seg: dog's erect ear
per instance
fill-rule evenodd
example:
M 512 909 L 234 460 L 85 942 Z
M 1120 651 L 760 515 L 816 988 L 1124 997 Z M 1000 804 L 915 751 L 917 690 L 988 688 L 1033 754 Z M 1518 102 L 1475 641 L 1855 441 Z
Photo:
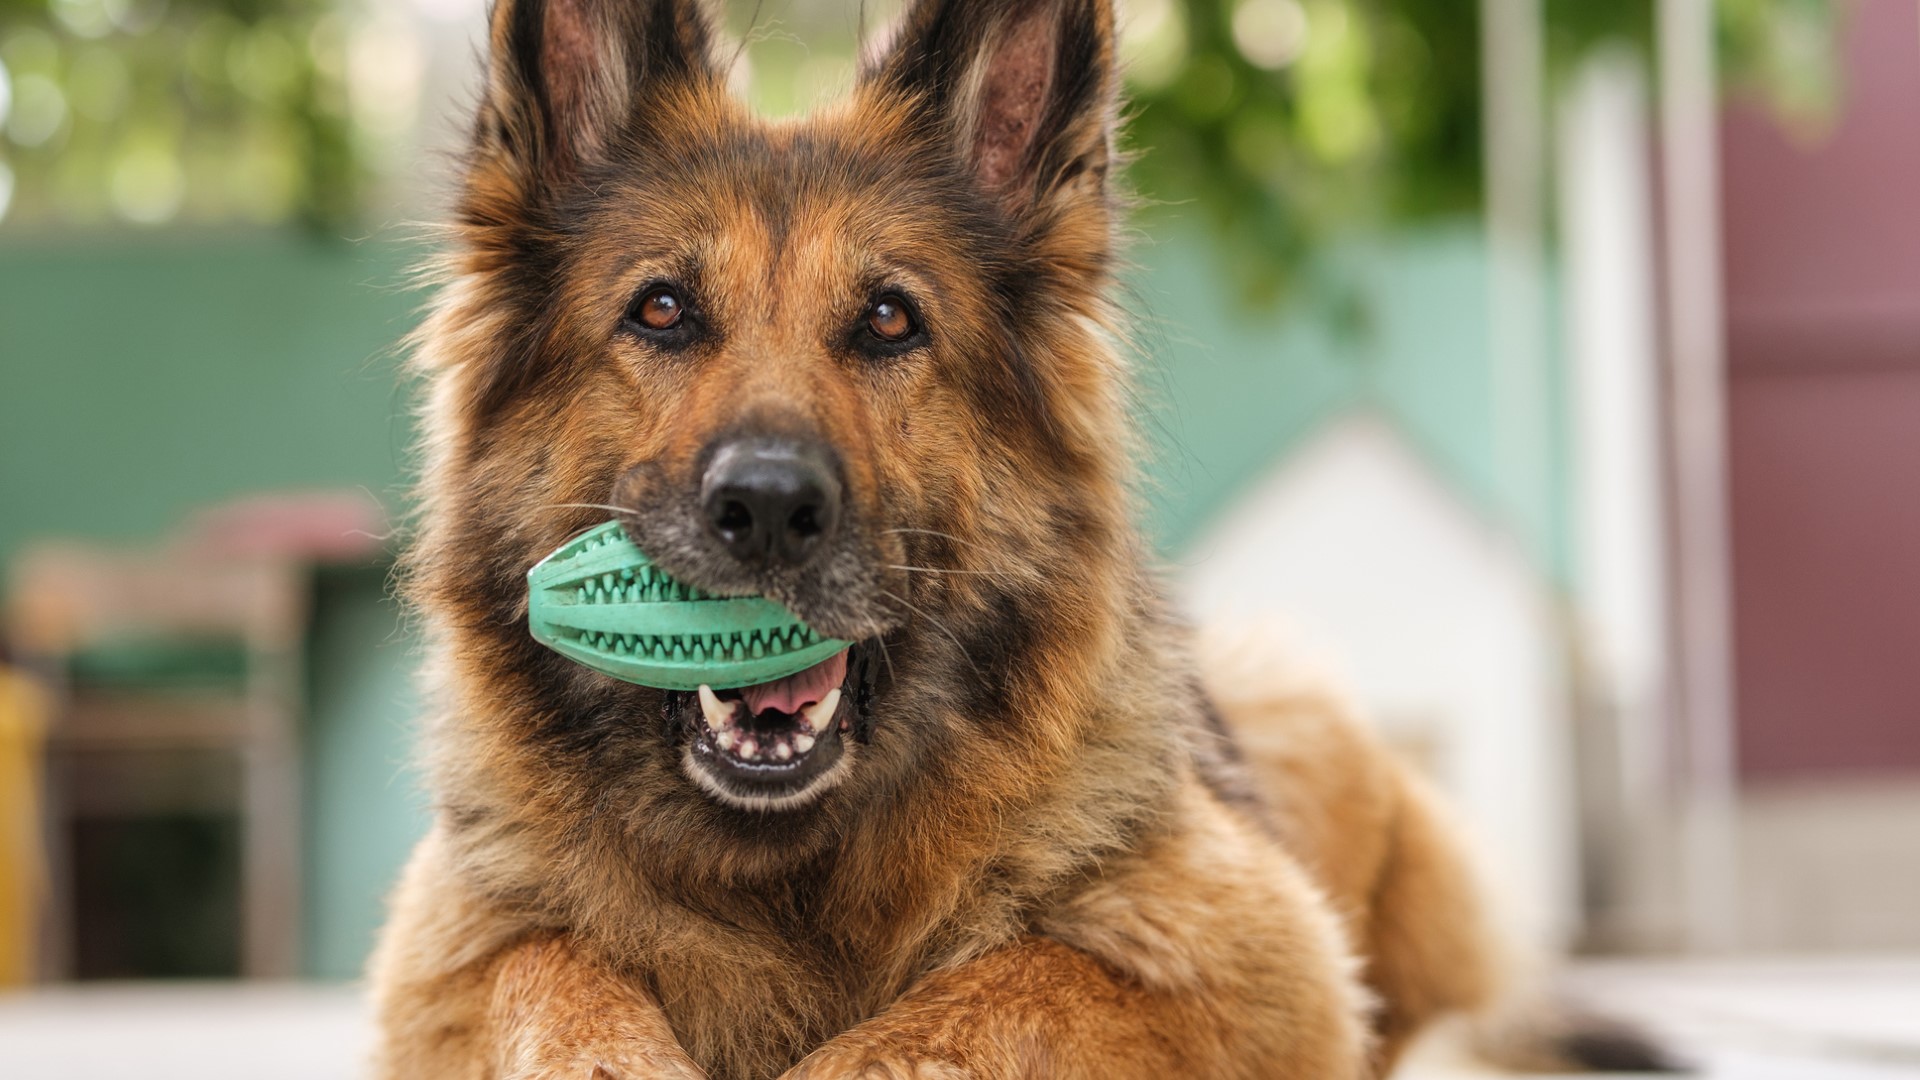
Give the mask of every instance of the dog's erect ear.
M 529 180 L 561 178 L 600 158 L 627 127 L 648 93 L 673 83 L 719 79 L 710 55 L 711 33 L 701 0 L 495 0 L 490 15 L 490 59 L 488 84 L 476 134 L 479 150 L 502 155 Z
M 917 0 L 906 13 L 893 38 L 869 63 L 863 81 L 912 96 L 971 169 L 977 183 L 1011 213 L 1022 213 L 1064 198 L 1104 197 L 1117 109 L 1113 0 Z

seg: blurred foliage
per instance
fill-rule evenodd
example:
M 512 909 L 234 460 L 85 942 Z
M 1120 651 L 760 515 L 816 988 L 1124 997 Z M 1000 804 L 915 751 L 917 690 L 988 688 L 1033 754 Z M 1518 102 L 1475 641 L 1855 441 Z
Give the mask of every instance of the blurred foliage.
M 65 223 L 304 222 L 335 229 L 352 218 L 367 196 L 378 152 L 415 132 L 422 54 L 400 0 L 0 0 L 0 217 Z M 1480 33 L 1475 0 L 1122 0 L 1134 105 L 1133 144 L 1151 150 L 1134 166 L 1135 183 L 1151 205 L 1211 223 L 1235 277 L 1255 296 L 1277 295 L 1331 234 L 1474 210 L 1480 197 Z M 729 25 L 753 42 L 750 81 L 756 98 L 798 108 L 845 83 L 846 60 L 861 24 L 878 25 L 897 7 L 895 0 L 729 0 Z M 1735 83 L 1762 88 L 1789 117 L 1816 117 L 1830 105 L 1833 0 L 1717 0 L 1725 71 Z M 1550 69 L 1563 73 L 1590 51 L 1616 41 L 1647 46 L 1654 0 L 1545 0 Z M 437 0 L 433 6 L 459 11 L 468 0 Z
M 1258 300 L 1290 287 L 1327 236 L 1399 221 L 1474 211 L 1481 196 L 1481 96 L 1479 5 L 1468 0 L 1133 0 L 1125 41 L 1135 110 L 1131 141 L 1146 151 L 1133 168 L 1134 182 L 1152 208 L 1209 223 L 1233 275 Z M 1815 117 L 1831 105 L 1834 0 L 1718 0 L 1721 60 L 1730 85 L 1760 89 L 1791 119 Z M 1549 71 L 1559 77 L 1596 49 L 1625 45 L 1646 51 L 1652 39 L 1653 0 L 1544 0 Z
M 12 188 L 11 217 L 88 224 L 117 220 L 148 225 L 171 221 L 340 224 L 357 210 L 364 174 L 347 102 L 347 25 L 330 0 L 0 0 L 0 111 L 5 137 L 0 143 L 0 184 Z

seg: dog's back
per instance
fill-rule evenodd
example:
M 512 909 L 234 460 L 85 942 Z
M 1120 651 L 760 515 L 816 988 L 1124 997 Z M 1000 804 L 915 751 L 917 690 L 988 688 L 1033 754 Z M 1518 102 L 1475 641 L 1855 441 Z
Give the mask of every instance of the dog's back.
M 1353 948 L 1363 964 L 1362 978 L 1376 999 L 1374 1060 L 1381 1075 L 1389 1072 L 1413 1039 L 1438 1017 L 1460 1015 L 1474 1051 L 1491 1063 L 1518 1071 L 1667 1071 L 1674 1066 L 1665 1050 L 1638 1030 L 1569 1005 L 1553 995 L 1551 968 L 1500 931 L 1467 843 L 1429 783 L 1362 720 L 1341 688 L 1316 669 L 1297 660 L 1284 638 L 1245 628 L 1207 633 L 1199 648 L 1208 693 L 1219 710 L 1262 813 L 1290 852 L 1304 863 L 1344 921 Z

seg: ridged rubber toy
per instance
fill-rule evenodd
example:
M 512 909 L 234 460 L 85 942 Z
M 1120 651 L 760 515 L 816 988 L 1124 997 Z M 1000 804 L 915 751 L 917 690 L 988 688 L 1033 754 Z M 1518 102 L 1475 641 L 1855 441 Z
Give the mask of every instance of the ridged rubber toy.
M 828 658 L 849 643 L 821 637 L 780 603 L 761 597 L 716 597 L 681 583 L 658 568 L 632 543 L 616 520 L 581 535 L 552 553 L 528 571 L 530 628 L 534 639 L 572 660 L 620 680 L 661 689 L 692 691 L 704 684 L 718 690 L 753 685 L 793 675 Z

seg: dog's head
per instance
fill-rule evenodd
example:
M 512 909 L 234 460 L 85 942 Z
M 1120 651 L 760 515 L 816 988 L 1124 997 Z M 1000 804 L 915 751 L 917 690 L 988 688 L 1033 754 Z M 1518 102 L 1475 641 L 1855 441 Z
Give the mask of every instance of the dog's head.
M 1024 694 L 1068 692 L 1040 654 L 1082 632 L 1115 551 L 1127 545 L 1122 388 L 1105 332 L 1113 231 L 1114 28 L 1110 0 L 928 0 L 912 5 L 845 102 L 799 122 L 760 122 L 731 98 L 696 0 L 498 0 L 492 16 L 490 73 L 467 167 L 450 285 L 426 332 L 429 450 L 422 598 L 453 632 L 471 674 L 523 703 L 549 737 L 607 764 L 737 811 L 793 810 L 894 785 L 962 736 L 944 717 L 1005 715 Z M 783 682 L 718 694 L 665 694 L 622 685 L 539 652 L 525 639 L 524 570 L 580 528 L 611 516 L 668 572 L 713 594 L 772 596 L 824 634 L 858 643 L 850 652 Z

